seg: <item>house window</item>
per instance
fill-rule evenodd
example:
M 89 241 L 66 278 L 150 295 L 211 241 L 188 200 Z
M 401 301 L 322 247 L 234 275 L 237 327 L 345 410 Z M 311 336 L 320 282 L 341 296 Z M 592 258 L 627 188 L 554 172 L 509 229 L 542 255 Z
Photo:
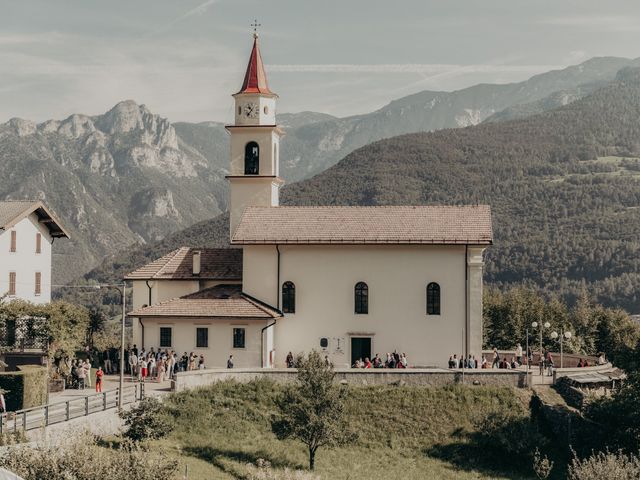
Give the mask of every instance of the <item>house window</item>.
M 295 313 L 295 286 L 292 282 L 288 281 L 283 284 L 282 289 L 282 303 L 283 307 L 282 311 L 285 313 Z
M 241 348 L 239 349 L 245 348 L 245 328 L 233 328 L 233 348 Z
M 36 249 L 35 253 L 38 254 L 42 253 L 41 252 L 42 235 L 39 233 L 37 233 L 36 236 Z
M 245 149 L 245 175 L 258 175 L 259 171 L 259 145 L 253 141 L 246 144 Z
M 15 296 L 16 294 L 16 272 L 10 272 L 9 275 L 9 286 L 8 295 L 11 296 Z
M 35 290 L 34 292 L 36 296 L 42 295 L 41 294 L 41 272 L 35 272 Z
M 328 338 L 324 337 L 320 339 L 320 347 L 324 349 L 326 349 L 328 346 Z
M 10 248 L 10 252 L 16 252 L 17 248 L 17 233 L 14 229 L 12 232 L 11 230 Z
M 428 284 L 427 289 L 427 315 L 440 315 L 441 307 L 441 297 L 440 288 L 439 284 L 433 282 Z
M 368 285 L 363 282 L 358 282 L 355 286 L 355 314 L 368 314 Z
M 172 345 L 172 328 L 170 327 L 160 327 L 160 347 L 171 347 Z
M 198 327 L 196 330 L 196 347 L 199 348 L 208 348 L 208 333 L 209 329 L 205 327 Z
M 6 343 L 5 347 L 15 347 L 17 337 L 16 334 L 17 330 L 16 325 L 16 319 L 6 319 Z

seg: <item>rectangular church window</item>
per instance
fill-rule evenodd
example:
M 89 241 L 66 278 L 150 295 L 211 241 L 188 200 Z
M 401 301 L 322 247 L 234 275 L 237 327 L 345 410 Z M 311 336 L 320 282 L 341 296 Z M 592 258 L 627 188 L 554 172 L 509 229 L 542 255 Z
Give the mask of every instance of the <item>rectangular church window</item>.
M 245 328 L 234 328 L 233 331 L 233 348 L 245 348 Z
M 205 327 L 200 327 L 196 329 L 196 347 L 199 348 L 208 348 L 208 331 L 209 329 Z
M 171 347 L 172 337 L 172 328 L 170 327 L 160 327 L 160 347 Z

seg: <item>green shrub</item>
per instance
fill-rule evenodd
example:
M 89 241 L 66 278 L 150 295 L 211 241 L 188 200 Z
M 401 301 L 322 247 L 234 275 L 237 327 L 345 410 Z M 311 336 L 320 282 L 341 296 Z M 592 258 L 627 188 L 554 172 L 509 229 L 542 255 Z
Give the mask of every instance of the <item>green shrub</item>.
M 46 367 L 31 365 L 19 366 L 19 371 L 15 372 L 0 372 L 0 388 L 6 390 L 5 398 L 7 406 L 7 410 L 12 411 L 23 409 L 46 404 L 48 375 Z
M 583 460 L 574 457 L 569 467 L 568 474 L 569 480 L 637 480 L 640 476 L 640 458 L 633 455 L 627 455 L 619 451 L 618 453 L 604 452 L 597 453 Z
M 134 441 L 139 441 L 149 439 L 157 439 L 166 436 L 173 428 L 173 422 L 167 411 L 156 397 L 147 397 L 127 411 L 124 411 L 119 415 L 124 419 L 126 428 L 124 436 Z
M 88 433 L 75 435 L 66 443 L 49 447 L 43 446 L 32 447 L 28 446 L 12 446 L 11 454 L 0 456 L 0 466 L 14 472 L 27 480 L 93 480 L 98 478 L 113 480 L 153 480 L 170 478 L 177 472 L 177 462 L 168 460 L 165 454 L 149 451 L 142 445 L 127 440 L 115 448 L 107 448 L 98 445 L 94 436 Z

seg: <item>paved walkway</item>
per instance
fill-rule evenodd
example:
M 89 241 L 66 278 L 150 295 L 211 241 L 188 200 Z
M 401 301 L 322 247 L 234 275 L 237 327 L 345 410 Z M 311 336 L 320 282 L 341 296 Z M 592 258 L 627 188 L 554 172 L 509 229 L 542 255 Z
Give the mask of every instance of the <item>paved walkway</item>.
M 61 392 L 51 393 L 49 397 L 49 403 L 63 402 L 72 398 L 88 396 L 95 394 L 95 384 L 92 383 L 92 386 L 84 389 L 66 389 Z M 145 381 L 145 396 L 153 396 L 162 395 L 170 392 L 171 386 L 171 382 L 167 381 L 160 383 L 153 381 Z M 104 391 L 116 390 L 119 386 L 119 375 L 104 375 L 102 389 Z M 135 384 L 128 374 L 124 379 L 124 388 Z

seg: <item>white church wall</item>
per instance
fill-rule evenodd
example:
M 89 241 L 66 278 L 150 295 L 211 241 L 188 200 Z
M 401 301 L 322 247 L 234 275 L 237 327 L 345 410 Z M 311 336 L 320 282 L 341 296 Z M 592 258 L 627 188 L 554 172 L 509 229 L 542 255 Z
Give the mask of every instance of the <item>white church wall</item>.
M 337 367 L 347 367 L 351 362 L 351 348 L 350 337 L 368 336 L 372 338 L 372 355 L 395 351 L 406 353 L 411 365 L 428 366 L 445 366 L 450 355 L 463 353 L 465 341 L 462 333 L 465 328 L 465 272 L 466 264 L 464 246 L 281 246 L 281 283 L 292 280 L 296 288 L 296 313 L 279 320 L 275 330 L 276 366 L 283 366 L 288 351 L 295 353 L 315 349 L 320 350 L 320 338 L 328 338 L 329 344 L 325 352 Z M 265 279 L 267 263 L 258 255 L 245 256 L 245 283 L 256 274 L 256 283 Z M 441 286 L 441 315 L 426 315 L 426 285 L 435 281 Z M 367 282 L 369 289 L 369 314 L 354 314 L 354 285 L 360 281 Z M 253 269 L 259 258 L 262 263 L 257 270 Z M 478 359 L 482 352 L 478 350 L 473 352 Z
M 472 248 L 470 247 L 467 254 L 469 295 L 468 302 L 469 313 L 468 338 L 468 351 L 473 352 L 477 352 L 482 349 L 483 339 L 483 256 L 484 248 Z
M 278 307 L 277 263 L 277 251 L 275 246 L 265 245 L 253 245 L 243 247 L 243 291 L 248 294 L 274 307 Z
M 17 298 L 38 304 L 48 303 L 51 299 L 51 268 L 52 250 L 51 245 L 52 239 L 47 228 L 43 227 L 38 221 L 37 215 L 32 214 L 19 222 L 12 228 L 0 232 L 0 297 L 9 291 L 9 272 L 16 272 L 16 295 L 7 299 Z M 35 272 L 41 272 L 41 294 L 35 295 Z M 10 252 L 12 230 L 16 232 L 16 252 Z M 36 239 L 37 233 L 41 233 L 41 253 L 36 253 Z

